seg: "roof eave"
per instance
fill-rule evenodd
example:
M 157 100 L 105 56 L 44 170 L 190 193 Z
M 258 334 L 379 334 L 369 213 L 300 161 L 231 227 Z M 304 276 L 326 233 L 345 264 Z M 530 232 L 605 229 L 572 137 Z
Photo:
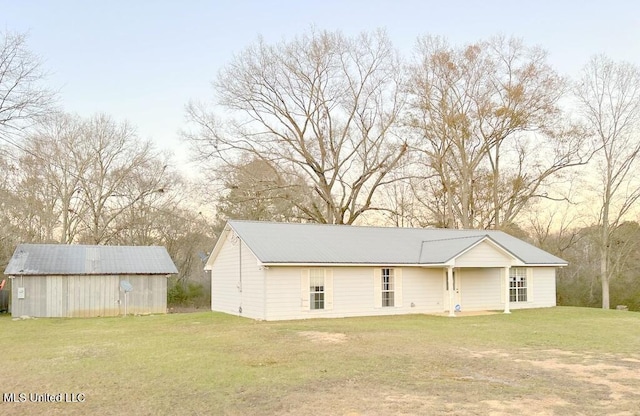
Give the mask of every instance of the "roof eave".
M 445 262 L 421 263 L 395 263 L 391 262 L 381 263 L 369 263 L 355 262 L 351 263 L 347 262 L 336 262 L 332 263 L 326 262 L 319 263 L 309 262 L 285 262 L 271 261 L 269 262 L 260 262 L 263 267 L 340 267 L 383 267 L 387 266 L 402 267 L 438 268 L 443 267 L 455 267 L 454 263 L 449 261 Z M 560 267 L 568 266 L 568 263 L 522 263 L 511 266 L 514 267 Z M 486 268 L 495 268 L 493 266 Z
M 222 248 L 223 245 L 227 238 L 228 233 L 232 230 L 232 225 L 228 221 L 223 230 L 217 240 L 206 263 L 205 262 L 204 270 L 212 270 L 214 262 Z

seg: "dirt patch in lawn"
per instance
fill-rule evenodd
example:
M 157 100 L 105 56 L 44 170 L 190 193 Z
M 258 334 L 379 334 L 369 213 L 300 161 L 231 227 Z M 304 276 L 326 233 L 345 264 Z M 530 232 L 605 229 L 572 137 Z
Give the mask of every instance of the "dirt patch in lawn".
M 582 362 L 568 363 L 559 358 L 550 358 L 542 360 L 524 360 L 532 365 L 546 370 L 559 371 L 585 383 L 607 387 L 609 401 L 619 401 L 632 399 L 640 404 L 640 366 L 636 359 L 623 359 L 617 360 L 610 357 L 592 357 L 583 357 Z
M 346 342 L 347 338 L 346 334 L 341 333 L 337 333 L 314 331 L 302 331 L 297 334 L 313 342 L 320 343 L 333 344 L 337 344 Z
M 280 402 L 289 404 L 278 408 L 277 414 L 293 415 L 307 413 L 345 415 L 353 416 L 362 415 L 463 414 L 501 416 L 514 415 L 547 415 L 566 414 L 599 415 L 603 414 L 634 415 L 640 400 L 640 356 L 620 356 L 608 354 L 578 353 L 556 350 L 476 350 L 459 349 L 449 352 L 450 365 L 435 362 L 430 366 L 426 366 L 422 375 L 404 379 L 398 374 L 389 373 L 389 382 L 384 385 L 375 384 L 367 375 L 331 384 L 307 386 L 301 392 L 291 392 L 280 398 Z M 338 334 L 306 331 L 300 334 L 316 342 L 344 342 L 346 338 Z M 314 392 L 314 401 L 304 400 L 307 388 Z M 318 409 L 317 402 L 323 403 L 322 409 Z

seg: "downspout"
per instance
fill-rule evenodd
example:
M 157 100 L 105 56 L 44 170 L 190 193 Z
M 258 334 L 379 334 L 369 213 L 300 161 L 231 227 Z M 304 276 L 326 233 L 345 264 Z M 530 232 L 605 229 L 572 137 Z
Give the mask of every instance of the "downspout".
M 241 315 L 243 311 L 242 306 L 242 293 L 243 289 L 242 284 L 242 241 L 238 236 L 239 246 L 239 278 L 238 289 L 240 296 L 240 302 L 238 310 L 239 315 Z
M 267 314 L 268 313 L 267 306 L 267 280 L 268 266 L 262 266 L 263 272 L 263 319 L 267 321 Z

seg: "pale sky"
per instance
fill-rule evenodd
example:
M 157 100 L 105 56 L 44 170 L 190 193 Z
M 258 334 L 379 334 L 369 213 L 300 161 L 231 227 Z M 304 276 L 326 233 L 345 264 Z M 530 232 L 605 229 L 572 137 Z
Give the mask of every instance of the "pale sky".
M 462 1 L 374 0 L 191 1 L 111 0 L 105 1 L 37 0 L 0 0 L 0 29 L 29 33 L 28 48 L 43 59 L 45 69 L 49 72 L 48 85 L 60 91 L 60 103 L 63 110 L 85 116 L 104 111 L 118 120 L 128 120 L 136 127 L 141 137 L 153 139 L 159 148 L 173 150 L 186 147 L 178 140 L 178 130 L 184 127 L 184 106 L 190 99 L 207 100 L 212 97 L 211 81 L 232 56 L 253 42 L 261 35 L 269 42 L 290 39 L 314 26 L 318 29 L 339 30 L 348 35 L 384 27 L 397 48 L 408 58 L 418 36 L 428 34 L 446 37 L 453 44 L 460 45 L 477 41 L 499 34 L 522 38 L 525 44 L 540 46 L 550 52 L 550 63 L 562 74 L 574 76 L 593 54 L 604 53 L 616 60 L 625 60 L 640 65 L 640 1 L 544 0 L 531 1 L 503 0 Z M 184 160 L 184 152 L 177 150 L 179 160 Z

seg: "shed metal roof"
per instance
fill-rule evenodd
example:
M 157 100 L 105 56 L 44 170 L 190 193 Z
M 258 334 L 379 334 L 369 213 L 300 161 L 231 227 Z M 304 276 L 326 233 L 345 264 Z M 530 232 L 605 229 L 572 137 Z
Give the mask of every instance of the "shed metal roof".
M 86 245 L 38 244 L 19 244 L 4 272 L 7 275 L 98 275 L 121 274 L 174 274 L 179 273 L 165 248 L 161 246 L 120 246 Z
M 500 231 L 414 228 L 397 228 L 314 224 L 282 223 L 231 220 L 227 225 L 241 238 L 262 263 L 269 264 L 287 263 L 348 264 L 414 264 L 419 265 L 444 264 L 485 239 L 489 240 L 524 263 L 534 265 L 567 265 L 566 261 L 517 238 Z

